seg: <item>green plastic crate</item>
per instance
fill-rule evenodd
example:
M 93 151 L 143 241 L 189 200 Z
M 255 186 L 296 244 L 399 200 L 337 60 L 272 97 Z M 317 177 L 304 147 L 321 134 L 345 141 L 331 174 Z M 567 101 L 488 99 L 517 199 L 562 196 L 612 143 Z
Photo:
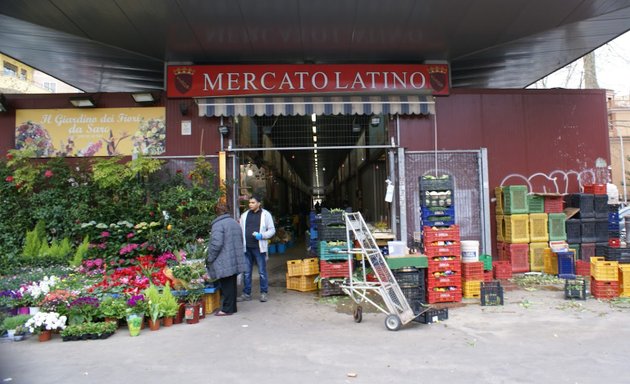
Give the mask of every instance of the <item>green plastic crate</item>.
M 549 238 L 550 241 L 554 241 L 565 240 L 567 239 L 565 221 L 566 223 L 566 215 L 563 213 L 549 213 L 548 216 Z
M 544 197 L 537 195 L 528 195 L 527 197 L 528 203 L 529 213 L 544 213 Z
M 514 185 L 512 186 L 503 186 L 502 189 L 503 193 L 504 203 L 503 209 L 505 214 L 522 214 L 529 213 L 528 200 L 528 193 L 527 186 L 523 185 Z
M 491 271 L 492 269 L 492 256 L 487 254 L 481 254 L 479 257 L 479 261 L 482 261 L 484 265 L 484 270 L 487 271 Z

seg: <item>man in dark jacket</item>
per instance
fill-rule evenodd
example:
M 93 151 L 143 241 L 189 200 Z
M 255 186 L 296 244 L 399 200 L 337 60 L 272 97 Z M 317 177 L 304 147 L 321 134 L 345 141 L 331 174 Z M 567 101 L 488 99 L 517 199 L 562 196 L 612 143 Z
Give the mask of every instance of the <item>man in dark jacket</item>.
M 247 271 L 247 261 L 244 254 L 244 250 L 242 232 L 240 225 L 228 214 L 229 210 L 225 203 L 219 202 L 215 208 L 217 216 L 213 221 L 211 227 L 211 238 L 208 248 L 207 265 L 207 271 L 210 279 L 219 279 L 222 299 L 221 302 L 221 310 L 214 315 L 218 316 L 227 316 L 237 312 L 237 274 Z

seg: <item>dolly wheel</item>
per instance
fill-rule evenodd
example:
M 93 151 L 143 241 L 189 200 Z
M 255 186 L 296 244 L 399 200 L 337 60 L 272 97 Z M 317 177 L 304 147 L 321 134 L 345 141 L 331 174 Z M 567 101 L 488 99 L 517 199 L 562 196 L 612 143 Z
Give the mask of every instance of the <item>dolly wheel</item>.
M 360 323 L 362 320 L 362 307 L 360 306 L 356 306 L 353 312 L 353 316 L 354 320 L 356 323 Z
M 402 323 L 400 319 L 397 315 L 388 315 L 385 320 L 385 324 L 387 329 L 391 331 L 396 331 L 400 329 L 402 325 Z

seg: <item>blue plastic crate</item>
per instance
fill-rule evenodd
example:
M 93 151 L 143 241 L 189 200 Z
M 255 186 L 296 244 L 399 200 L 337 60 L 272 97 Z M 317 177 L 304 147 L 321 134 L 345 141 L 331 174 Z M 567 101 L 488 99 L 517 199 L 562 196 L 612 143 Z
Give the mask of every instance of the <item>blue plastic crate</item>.
M 430 217 L 435 217 L 446 216 L 455 217 L 455 209 L 453 205 L 449 207 L 422 207 L 421 212 L 423 220 L 427 220 Z
M 567 252 L 556 252 L 558 265 L 558 275 L 562 276 L 569 275 L 575 275 L 575 260 L 574 252 L 569 251 Z
M 455 225 L 455 222 L 454 218 L 451 220 L 438 220 L 434 221 L 428 220 L 423 220 L 422 222 L 422 226 L 437 227 L 445 227 Z

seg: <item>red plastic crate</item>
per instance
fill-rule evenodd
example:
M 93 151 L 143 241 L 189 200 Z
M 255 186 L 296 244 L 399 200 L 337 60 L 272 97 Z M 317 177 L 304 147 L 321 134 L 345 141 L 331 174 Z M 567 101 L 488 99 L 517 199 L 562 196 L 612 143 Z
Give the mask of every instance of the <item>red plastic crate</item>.
M 608 299 L 612 298 L 619 297 L 619 281 L 601 281 L 591 278 L 591 286 L 590 290 L 593 297 L 603 299 Z
M 439 241 L 460 241 L 460 232 L 459 225 L 453 225 L 447 228 L 434 229 L 428 226 L 423 226 L 423 239 L 425 243 L 429 243 Z
M 461 272 L 461 261 L 458 259 L 454 260 L 438 260 L 440 261 L 429 260 L 427 269 L 428 273 L 432 273 L 438 271 L 445 271 L 450 270 L 454 271 Z
M 521 272 L 530 272 L 529 257 L 529 244 L 505 244 L 506 250 L 506 255 L 509 259 L 511 263 L 512 267 L 512 272 L 520 273 Z
M 343 277 L 350 277 L 349 265 L 350 261 L 327 261 L 321 260 L 320 263 L 320 278 Z
M 435 246 L 431 245 L 425 246 L 424 252 L 426 256 L 430 257 L 439 256 L 461 256 L 461 247 L 458 243 L 458 245 L 451 245 Z
M 494 261 L 493 264 L 493 274 L 495 279 L 508 279 L 512 277 L 512 267 L 510 262 L 508 261 Z
M 575 274 L 581 276 L 590 276 L 590 263 L 589 261 L 581 260 L 576 260 L 575 265 Z
M 607 194 L 607 189 L 605 184 L 590 184 L 588 185 L 584 185 L 584 193 L 591 194 Z
M 461 288 L 462 285 L 461 274 L 457 273 L 449 276 L 442 276 L 436 277 L 432 275 L 427 277 L 427 288 L 430 289 L 438 287 L 447 287 L 452 286 L 456 287 Z
M 557 197 L 545 196 L 544 199 L 544 212 L 547 213 L 563 213 L 563 212 L 564 206 L 563 208 L 564 202 L 563 197 L 559 196 Z
M 429 290 L 427 300 L 430 304 L 436 303 L 447 302 L 461 302 L 462 298 L 462 291 L 460 287 L 458 290 L 454 290 L 448 291 L 437 292 Z
M 501 242 L 497 242 L 497 260 L 507 260 L 505 256 L 505 243 Z
M 618 238 L 609 238 L 608 241 L 609 247 L 618 248 L 620 247 L 620 239 Z
M 466 263 L 462 263 L 462 278 L 465 280 L 483 280 L 483 276 L 484 267 L 483 262 L 470 262 Z
M 483 281 L 485 282 L 489 282 L 493 281 L 494 276 L 493 275 L 493 271 L 491 270 L 487 271 L 484 271 L 484 277 Z

